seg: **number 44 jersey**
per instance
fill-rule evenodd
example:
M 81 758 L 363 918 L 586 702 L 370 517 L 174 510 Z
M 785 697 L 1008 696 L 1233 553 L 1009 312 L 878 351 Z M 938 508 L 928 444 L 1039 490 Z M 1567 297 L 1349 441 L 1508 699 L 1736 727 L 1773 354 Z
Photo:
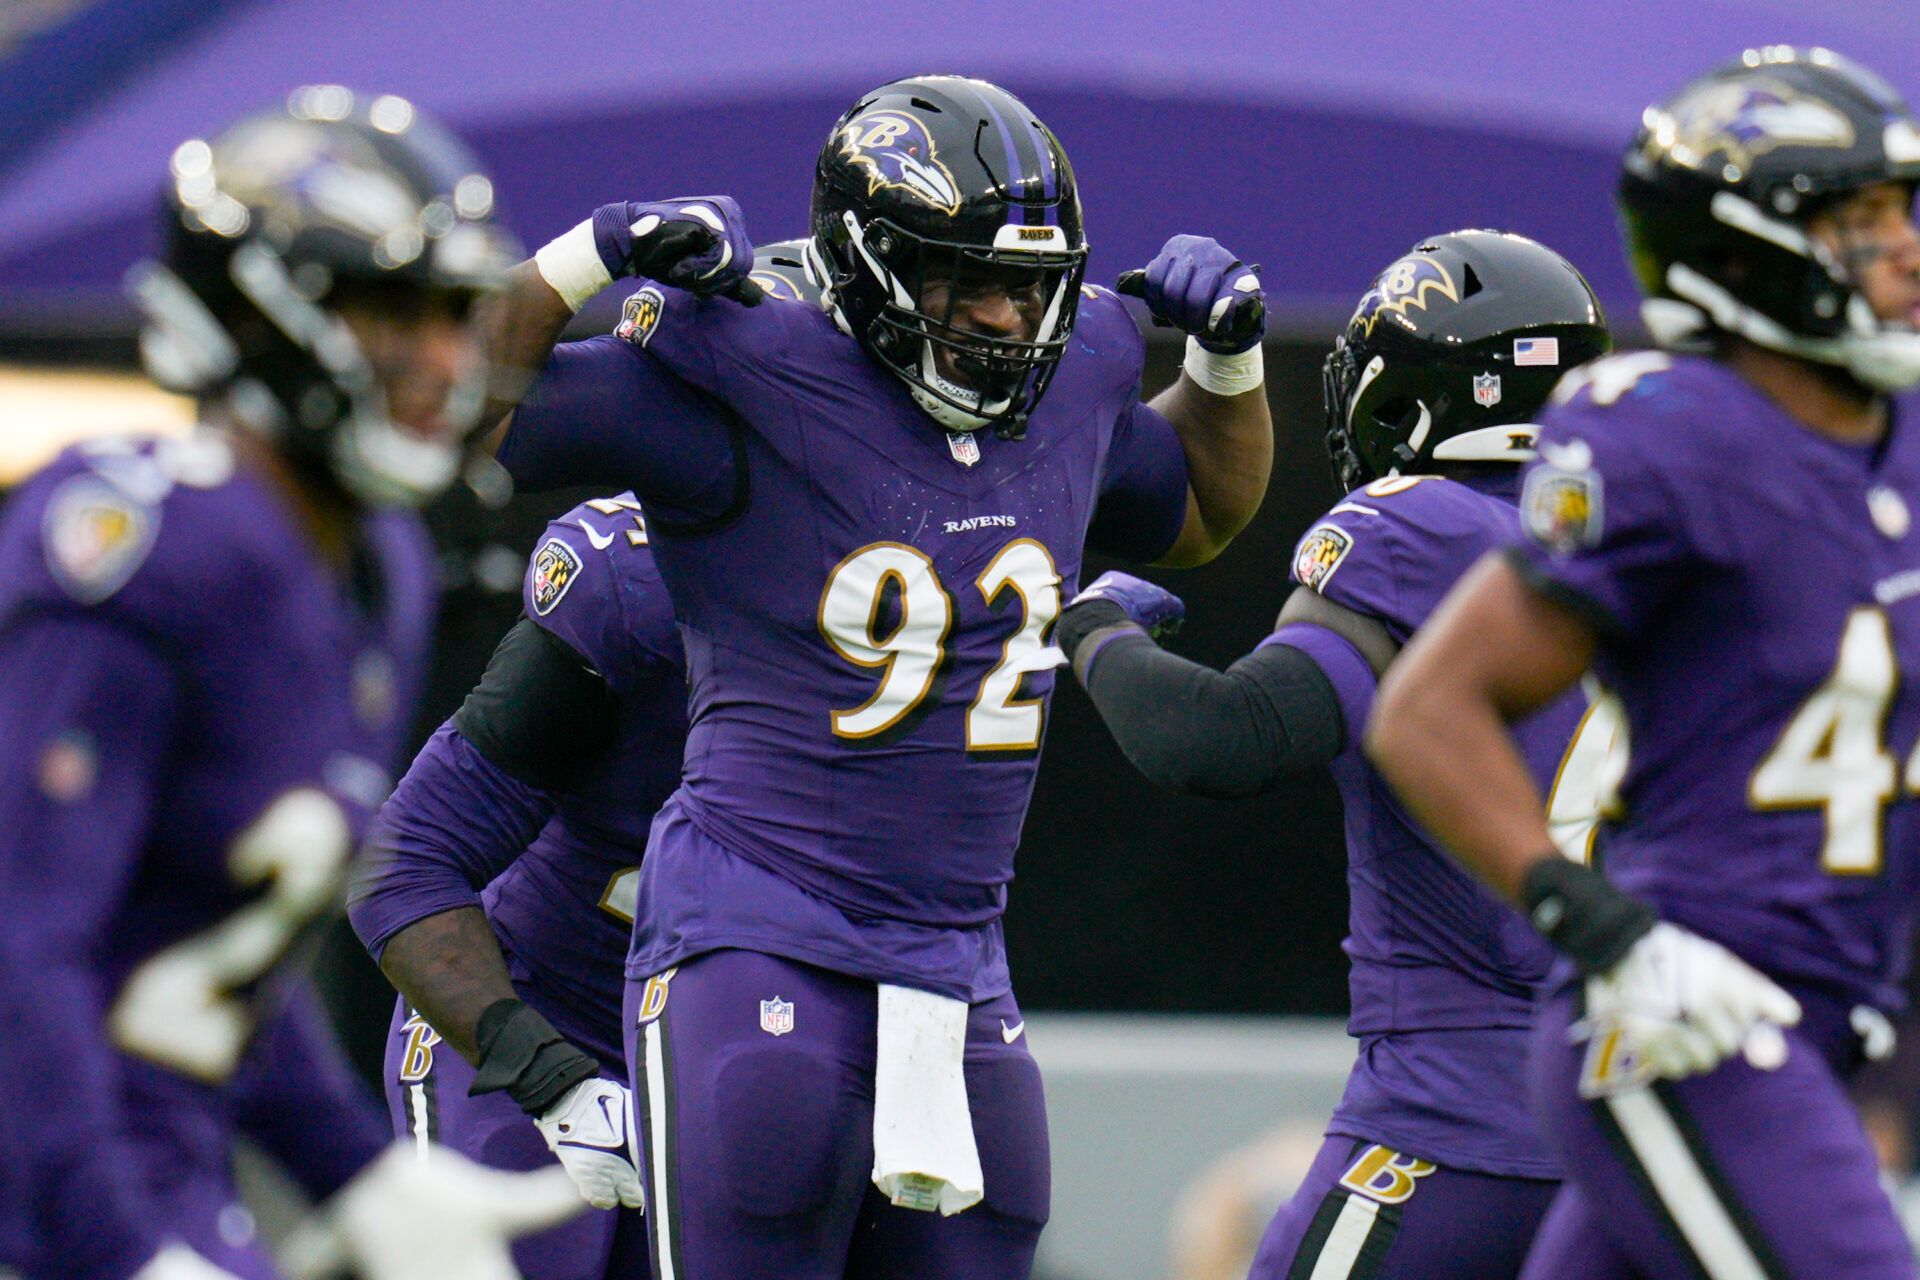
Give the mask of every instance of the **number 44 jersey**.
M 1897 1008 L 1920 863 L 1920 527 L 1920 426 L 1908 401 L 1879 445 L 1842 444 L 1805 428 L 1722 364 L 1643 352 L 1599 361 L 1576 374 L 1549 415 L 1521 505 L 1526 534 L 1513 561 L 1543 591 L 1588 617 L 1602 639 L 1594 669 L 1625 708 L 1630 758 L 1601 856 L 1609 877 L 1674 921 L 1725 945 L 1801 996 L 1809 1030 L 1832 1049 L 1852 1042 L 1848 1018 L 1855 1005 Z
M 686 532 L 652 505 L 655 553 L 685 640 L 691 690 L 684 782 L 657 822 L 644 866 L 630 975 L 645 978 L 690 955 L 728 945 L 770 952 L 878 981 L 904 981 L 964 998 L 987 999 L 1008 987 L 997 922 L 1033 781 L 1054 674 L 1048 632 L 1077 579 L 1096 504 L 1101 548 L 1145 561 L 1166 552 L 1186 515 L 1185 460 L 1168 422 L 1138 399 L 1144 344 L 1130 316 L 1110 292 L 1085 290 L 1071 344 L 1023 439 L 944 433 L 859 346 L 813 305 L 773 299 L 754 309 L 647 285 L 639 323 L 600 343 L 603 358 L 667 372 L 714 398 L 735 421 L 733 458 L 745 507 L 719 529 Z M 654 442 L 605 479 L 631 485 L 644 503 L 658 486 L 649 452 L 666 450 L 679 464 L 717 427 L 647 422 L 639 405 L 633 432 Z M 565 450 L 568 420 L 527 421 L 522 413 L 505 456 L 524 460 L 543 434 Z

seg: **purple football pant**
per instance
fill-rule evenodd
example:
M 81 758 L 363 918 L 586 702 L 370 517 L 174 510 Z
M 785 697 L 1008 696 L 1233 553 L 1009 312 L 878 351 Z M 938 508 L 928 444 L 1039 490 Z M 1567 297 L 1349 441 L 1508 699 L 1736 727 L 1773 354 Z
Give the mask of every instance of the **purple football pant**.
M 1791 1030 L 1787 1061 L 1775 1072 L 1758 1071 L 1737 1057 L 1705 1075 L 1624 1090 L 1591 1102 L 1577 1094 L 1587 1047 L 1568 1042 L 1567 1030 L 1576 1018 L 1578 989 L 1567 987 L 1545 1002 L 1532 1046 L 1533 1101 L 1544 1139 L 1569 1169 L 1569 1179 L 1542 1226 L 1522 1276 L 1529 1280 L 1665 1280 L 1669 1277 L 1705 1277 L 1709 1280 L 1914 1280 L 1915 1259 L 1878 1177 L 1874 1152 L 1837 1077 L 1807 1035 Z
M 1050 1159 L 1041 1080 L 1022 1033 L 1023 1020 L 1011 993 L 972 1007 L 964 1059 L 966 1087 L 985 1186 L 985 1201 L 951 1217 L 894 1207 L 871 1184 L 877 997 L 875 984 L 789 960 L 741 949 L 702 954 L 657 979 L 627 982 L 627 1049 L 644 1143 L 655 1274 L 662 1280 L 898 1280 L 1019 1280 L 1028 1276 L 1049 1209 Z
M 1530 1241 L 1559 1184 L 1552 1181 L 1499 1176 L 1436 1165 L 1367 1140 L 1329 1134 L 1300 1188 L 1269 1224 L 1249 1274 L 1249 1280 L 1510 1280 L 1518 1275 Z
M 557 1162 L 533 1122 L 504 1092 L 468 1097 L 475 1069 L 417 1020 L 409 1026 L 410 1010 L 403 997 L 397 1004 L 387 1045 L 383 1082 L 397 1136 L 412 1142 L 436 1141 L 487 1167 L 524 1172 Z M 514 1262 L 526 1280 L 649 1280 L 644 1219 L 637 1211 L 588 1209 L 579 1216 L 549 1230 L 525 1237 L 513 1245 Z

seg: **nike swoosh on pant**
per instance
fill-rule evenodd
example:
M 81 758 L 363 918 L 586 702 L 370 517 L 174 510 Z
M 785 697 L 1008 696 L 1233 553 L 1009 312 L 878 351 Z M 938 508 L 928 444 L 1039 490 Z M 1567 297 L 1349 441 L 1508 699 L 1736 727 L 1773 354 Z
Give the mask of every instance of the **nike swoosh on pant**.
M 1010 1044 L 1020 1037 L 1024 1030 L 1024 1019 L 1010 1027 L 1002 1020 L 1000 1024 L 1004 1043 Z

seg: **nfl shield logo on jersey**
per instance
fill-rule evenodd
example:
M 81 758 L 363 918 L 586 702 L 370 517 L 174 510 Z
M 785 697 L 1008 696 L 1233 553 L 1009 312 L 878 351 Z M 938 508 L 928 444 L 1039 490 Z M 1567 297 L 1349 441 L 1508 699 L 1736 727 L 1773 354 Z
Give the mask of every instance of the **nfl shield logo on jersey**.
M 794 1004 L 777 997 L 760 1002 L 760 1028 L 769 1034 L 776 1036 L 787 1034 L 794 1029 Z
M 1486 373 L 1472 377 L 1474 401 L 1483 407 L 1493 408 L 1501 401 L 1501 376 L 1493 373 Z
M 951 456 L 963 466 L 971 467 L 979 462 L 981 455 L 979 445 L 973 434 L 969 432 L 949 431 L 947 435 Z

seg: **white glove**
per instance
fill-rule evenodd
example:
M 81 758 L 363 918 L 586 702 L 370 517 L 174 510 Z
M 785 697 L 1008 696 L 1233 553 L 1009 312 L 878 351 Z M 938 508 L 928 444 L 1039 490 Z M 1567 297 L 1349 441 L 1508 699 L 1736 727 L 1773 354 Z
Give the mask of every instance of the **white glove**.
M 1640 1075 L 1672 1079 L 1709 1071 L 1738 1051 L 1756 1068 L 1773 1071 L 1786 1060 L 1786 1041 L 1780 1029 L 1798 1023 L 1801 1009 L 1793 997 L 1720 945 L 1666 922 L 1643 935 L 1611 970 L 1586 981 L 1586 1018 L 1571 1031 L 1579 1041 L 1615 1032 L 1638 1060 Z
M 422 1277 L 457 1277 L 461 1280 L 521 1280 L 508 1250 L 511 1239 L 556 1225 L 583 1211 L 579 1196 L 564 1172 L 552 1168 L 523 1173 L 488 1169 L 436 1144 L 424 1160 L 409 1144 L 395 1144 L 366 1168 L 289 1239 L 279 1261 L 290 1280 L 314 1280 L 353 1268 L 364 1280 L 418 1280 Z
M 130 1280 L 238 1280 L 232 1273 L 212 1263 L 187 1245 L 177 1242 L 170 1242 L 163 1245 L 153 1258 L 132 1276 Z
M 630 1091 L 619 1082 L 597 1077 L 582 1081 L 537 1119 L 536 1124 L 550 1149 L 554 1152 L 588 1204 L 603 1210 L 623 1206 L 644 1211 L 645 1197 L 640 1177 L 631 1157 L 629 1137 L 633 1127 Z

